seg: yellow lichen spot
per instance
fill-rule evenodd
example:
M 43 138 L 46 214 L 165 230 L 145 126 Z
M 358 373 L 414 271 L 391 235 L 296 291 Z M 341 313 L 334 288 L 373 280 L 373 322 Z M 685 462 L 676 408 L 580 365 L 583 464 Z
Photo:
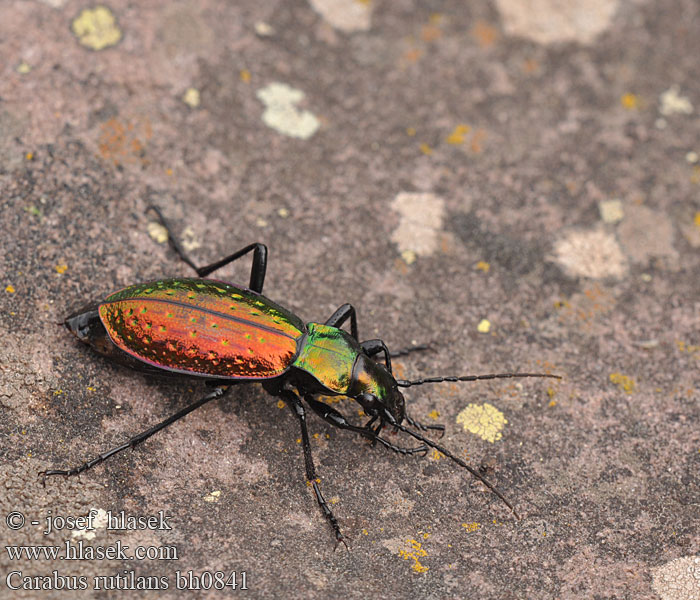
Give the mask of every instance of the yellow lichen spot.
M 22 74 L 27 74 L 31 71 L 32 67 L 26 62 L 25 61 L 21 61 L 16 67 L 15 69 L 17 73 Z
M 95 392 L 96 390 L 96 388 L 92 386 L 88 386 L 87 389 L 87 390 L 91 392 Z
M 362 534 L 364 535 L 368 535 L 368 531 L 366 529 L 362 529 Z
M 213 503 L 218 502 L 222 492 L 220 490 L 216 490 L 209 493 L 205 496 L 203 498 L 205 502 L 208 502 Z
M 410 547 L 407 549 L 399 549 L 399 555 L 405 560 L 412 559 L 414 562 L 411 568 L 415 573 L 425 573 L 430 569 L 420 563 L 420 558 L 427 557 L 427 552 L 422 547 L 421 543 L 414 539 L 407 539 L 406 544 Z
M 10 285 L 7 285 L 5 289 L 6 293 L 15 293 L 16 290 L 15 289 L 13 285 L 9 284 Z
M 439 418 L 440 414 L 437 410 L 432 410 L 428 415 L 431 419 L 436 420 Z
M 695 213 L 693 221 L 695 226 L 699 228 L 700 228 L 700 211 L 699 211 Z
M 468 431 L 480 437 L 484 440 L 493 443 L 502 438 L 502 431 L 504 427 L 508 422 L 505 418 L 503 413 L 493 406 L 485 402 L 482 406 L 474 404 L 470 404 L 457 415 L 456 422 L 462 425 L 465 431 Z
M 285 402 L 281 400 L 278 400 L 277 405 L 278 408 L 281 409 L 285 408 L 286 406 Z
M 189 87 L 185 92 L 182 98 L 183 102 L 192 108 L 198 107 L 200 103 L 200 92 L 197 88 Z
M 555 400 L 550 400 L 550 402 L 548 404 L 549 407 L 552 408 L 557 405 L 557 401 Z
M 476 270 L 480 270 L 484 272 L 484 273 L 488 273 L 490 270 L 490 263 L 483 261 L 478 261 L 474 267 Z
M 482 319 L 479 323 L 477 327 L 477 331 L 480 333 L 487 333 L 490 331 L 491 325 L 490 321 L 486 319 Z
M 639 98 L 636 94 L 630 93 L 626 93 L 621 96 L 620 101 L 624 109 L 629 110 L 634 110 L 639 108 L 640 103 Z
M 301 440 L 302 442 L 301 438 L 297 438 L 296 441 L 297 444 L 301 444 Z M 308 485 L 308 482 L 307 483 Z
M 30 161 L 34 159 L 34 153 L 32 152 L 27 152 L 25 155 L 25 159 L 28 161 Z
M 66 272 L 68 268 L 69 267 L 65 264 L 59 264 L 54 267 L 55 271 L 59 274 L 62 274 Z
M 420 149 L 422 153 L 429 156 L 433 153 L 433 149 L 427 144 L 426 143 L 422 143 L 421 145 L 420 143 Z
M 471 128 L 465 124 L 458 124 L 446 139 L 447 143 L 453 145 L 459 145 L 464 143 L 466 135 L 468 134 Z
M 462 523 L 462 527 L 465 528 L 466 532 L 470 533 L 476 531 L 480 528 L 480 523 L 476 522 L 471 522 L 467 523 Z
M 405 250 L 401 253 L 402 258 L 407 265 L 411 265 L 412 264 L 416 261 L 417 257 L 416 252 L 412 250 L 409 249 Z
M 245 83 L 249 83 L 251 79 L 251 74 L 249 70 L 247 69 L 242 69 L 239 74 L 240 80 Z
M 435 449 L 433 449 L 430 455 L 430 459 L 433 460 L 437 461 L 444 457 L 444 455 L 439 451 Z
M 632 394 L 635 390 L 636 386 L 635 381 L 630 377 L 617 372 L 613 373 L 609 376 L 611 382 L 619 387 L 623 391 L 628 394 Z
M 94 50 L 101 50 L 107 47 L 115 45 L 121 40 L 122 33 L 116 23 L 116 20 L 112 12 L 107 8 L 103 6 L 97 6 L 93 8 L 84 9 L 73 21 L 71 27 L 74 34 L 78 39 L 81 44 Z
M 406 130 L 406 134 L 411 137 L 415 136 L 416 134 L 416 129 L 412 127 L 408 127 Z
M 53 392 L 55 396 L 58 396 L 63 394 L 63 391 L 59 389 Z

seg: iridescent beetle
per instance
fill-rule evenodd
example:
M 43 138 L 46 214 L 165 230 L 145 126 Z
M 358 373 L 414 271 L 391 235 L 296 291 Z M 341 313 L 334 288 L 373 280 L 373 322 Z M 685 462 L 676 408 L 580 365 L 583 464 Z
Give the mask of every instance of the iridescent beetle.
M 559 377 L 551 374 L 514 373 L 398 380 L 392 374 L 391 357 L 426 348 L 418 346 L 392 355 L 382 340 L 359 341 L 355 309 L 349 304 L 342 305 L 323 323 L 303 323 L 298 317 L 261 294 L 266 271 L 267 248 L 256 242 L 213 264 L 199 268 L 186 256 L 159 209 L 152 207 L 169 234 L 169 242 L 179 257 L 196 271 L 198 278 L 167 279 L 129 286 L 69 316 L 64 324 L 77 338 L 113 360 L 140 371 L 161 374 L 173 373 L 203 379 L 215 389 L 204 397 L 160 423 L 90 461 L 72 469 L 41 471 L 42 480 L 51 475 L 74 476 L 100 463 L 116 453 L 136 445 L 206 403 L 224 396 L 235 383 L 260 382 L 268 393 L 287 402 L 300 422 L 307 480 L 312 484 L 318 504 L 333 530 L 336 542 L 346 544 L 336 519 L 321 492 L 311 452 L 304 403 L 323 419 L 335 427 L 352 431 L 403 455 L 427 452 L 431 446 L 470 472 L 494 493 L 517 515 L 511 503 L 479 472 L 415 429 L 444 431 L 444 425 L 425 426 L 407 416 L 401 388 L 430 383 L 521 377 Z M 204 277 L 252 251 L 254 257 L 248 289 Z M 337 410 L 318 400 L 318 396 L 346 396 L 358 402 L 370 420 L 362 426 L 353 425 Z M 422 442 L 421 446 L 408 448 L 396 445 L 379 434 L 386 424 Z M 350 332 L 339 329 L 349 319 Z

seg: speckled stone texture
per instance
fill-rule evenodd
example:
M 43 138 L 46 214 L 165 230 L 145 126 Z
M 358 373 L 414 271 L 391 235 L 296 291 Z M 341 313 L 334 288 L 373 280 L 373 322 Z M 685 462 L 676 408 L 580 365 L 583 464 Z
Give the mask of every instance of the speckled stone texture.
M 173 2 L 112 0 L 103 8 L 71 0 L 7 0 L 0 21 L 0 327 L 1 545 L 75 545 L 177 548 L 170 560 L 14 560 L 0 552 L 0 598 L 54 598 L 55 591 L 7 590 L 6 574 L 83 576 L 87 588 L 71 598 L 229 597 L 231 593 L 177 591 L 176 572 L 246 572 L 249 598 L 664 598 L 700 598 L 700 374 L 700 78 L 700 7 L 696 0 L 596 0 L 582 13 L 576 0 L 377 1 L 285 0 Z M 442 443 L 493 481 L 524 517 L 518 521 L 496 497 L 444 456 L 401 457 L 310 417 L 311 442 L 324 491 L 352 548 L 337 548 L 304 477 L 298 425 L 290 412 L 256 385 L 241 386 L 144 443 L 76 478 L 39 481 L 39 470 L 78 465 L 208 393 L 202 383 L 149 378 L 108 363 L 56 325 L 74 310 L 132 283 L 191 273 L 157 237 L 149 204 L 161 206 L 198 264 L 207 264 L 255 240 L 271 249 L 265 295 L 307 320 L 324 320 L 344 301 L 357 306 L 361 338 L 382 338 L 393 349 L 431 341 L 434 350 L 395 359 L 398 377 L 521 371 L 560 373 L 563 381 L 530 379 L 422 386 L 405 391 L 412 416 L 447 425 Z M 168 516 L 171 529 L 107 531 L 103 512 Z M 45 531 L 47 517 L 85 514 L 100 508 L 95 532 Z M 130 582 L 168 583 L 166 592 L 95 590 L 95 576 L 119 575 Z M 216 276 L 245 284 L 249 266 L 244 260 Z M 334 406 L 359 424 L 358 405 L 345 399 Z M 6 519 L 13 510 L 24 514 L 25 526 L 11 530 Z

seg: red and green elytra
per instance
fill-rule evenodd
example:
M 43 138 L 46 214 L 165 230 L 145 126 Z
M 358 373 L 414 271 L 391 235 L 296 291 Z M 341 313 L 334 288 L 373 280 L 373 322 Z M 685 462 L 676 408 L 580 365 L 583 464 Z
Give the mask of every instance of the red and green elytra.
M 518 377 L 559 377 L 550 374 L 512 373 L 423 378 L 411 381 L 394 379 L 390 352 L 382 339 L 359 341 L 355 309 L 349 304 L 342 305 L 324 323 L 304 323 L 298 316 L 262 295 L 267 262 L 267 247 L 256 242 L 213 264 L 199 268 L 186 256 L 160 211 L 151 206 L 168 232 L 170 243 L 180 258 L 197 272 L 198 278 L 173 278 L 137 284 L 119 290 L 69 316 L 64 324 L 77 338 L 117 362 L 147 373 L 182 375 L 205 380 L 214 390 L 174 415 L 116 447 L 72 469 L 42 471 L 43 479 L 52 475 L 76 476 L 126 448 L 132 447 L 208 402 L 222 397 L 236 384 L 259 381 L 267 392 L 286 401 L 300 423 L 307 481 L 312 485 L 319 506 L 334 531 L 336 542 L 346 544 L 335 516 L 320 491 L 308 435 L 305 406 L 332 425 L 363 436 L 401 454 L 426 453 L 429 446 L 441 452 L 483 482 L 515 513 L 513 506 L 490 482 L 464 461 L 418 431 L 445 430 L 443 425 L 424 426 L 406 415 L 404 396 L 399 389 L 427 383 Z M 209 274 L 253 251 L 253 264 L 248 288 L 205 278 Z M 353 425 L 342 413 L 317 399 L 322 395 L 346 396 L 358 402 L 369 419 L 364 425 Z M 385 424 L 422 442 L 418 447 L 401 447 L 380 435 Z M 350 332 L 340 329 L 349 319 Z M 396 354 L 425 349 L 423 345 Z

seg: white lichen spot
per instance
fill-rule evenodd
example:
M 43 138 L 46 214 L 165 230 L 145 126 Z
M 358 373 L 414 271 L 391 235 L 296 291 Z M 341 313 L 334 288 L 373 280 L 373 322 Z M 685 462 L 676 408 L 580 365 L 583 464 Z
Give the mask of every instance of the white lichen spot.
M 189 106 L 195 108 L 199 106 L 200 102 L 200 93 L 198 89 L 190 87 L 185 92 L 182 98 L 183 102 Z
M 618 4 L 617 0 L 586 0 L 586 2 L 574 2 L 558 0 L 495 0 L 502 17 L 505 31 L 509 34 L 521 36 L 543 44 L 548 44 L 566 41 L 576 41 L 582 43 L 590 43 L 610 26 Z
M 254 30 L 257 35 L 261 37 L 270 37 L 274 35 L 275 31 L 273 27 L 266 22 L 262 21 L 257 21 L 254 25 Z
M 474 404 L 470 404 L 457 415 L 456 422 L 462 425 L 465 431 L 468 431 L 491 443 L 494 443 L 502 438 L 502 431 L 508 422 L 505 418 L 504 414 L 496 408 L 488 403 L 485 403 L 481 406 Z
M 314 114 L 306 110 L 299 110 L 296 106 L 305 96 L 302 91 L 280 82 L 273 82 L 258 90 L 256 95 L 266 108 L 262 117 L 265 124 L 283 135 L 303 139 L 308 139 L 318 130 L 320 123 Z
M 205 496 L 203 498 L 205 502 L 208 502 L 213 503 L 218 502 L 222 492 L 220 490 L 216 490 L 209 493 Z
M 693 107 L 688 97 L 680 95 L 680 87 L 677 85 L 673 85 L 667 90 L 661 93 L 659 100 L 660 100 L 660 104 L 659 111 L 662 115 L 667 116 L 675 114 L 691 114 L 693 111 Z
M 358 31 L 365 31 L 369 30 L 371 25 L 372 3 L 368 0 L 309 0 L 311 7 L 327 22 L 334 28 L 347 33 Z
M 201 247 L 201 242 L 196 236 L 195 232 L 191 226 L 187 226 L 183 231 L 182 236 L 183 236 L 181 242 L 184 249 L 189 252 Z
M 438 235 L 442 228 L 445 214 L 444 199 L 432 193 L 415 193 L 401 192 L 395 198 L 391 206 L 401 217 L 399 224 L 390 237 L 402 254 L 407 251 L 411 251 L 417 255 L 427 256 L 433 254 L 438 248 Z
M 32 69 L 31 65 L 24 61 L 21 61 L 15 68 L 16 72 L 20 74 L 28 74 Z
M 690 151 L 686 153 L 685 157 L 686 161 L 690 164 L 694 164 L 697 163 L 700 158 L 697 152 L 693 151 Z
M 555 243 L 553 260 L 571 275 L 596 279 L 608 277 L 622 277 L 627 271 L 628 266 L 627 261 L 618 243 L 613 235 L 601 229 L 583 231 L 579 230 L 570 231 Z
M 692 557 L 688 556 L 675 559 L 661 566 L 652 568 L 652 589 L 664 600 L 700 600 L 700 557 L 696 556 Z
M 601 218 L 605 223 L 612 224 L 616 223 L 622 220 L 624 216 L 623 206 L 621 201 L 617 199 L 616 199 L 599 202 L 599 211 Z
M 157 222 L 149 222 L 147 225 L 147 230 L 150 237 L 155 241 L 160 244 L 165 243 L 168 239 L 168 234 L 167 230 L 164 226 Z
M 88 522 L 90 528 L 76 528 L 71 533 L 72 538 L 82 538 L 89 541 L 96 537 L 96 530 L 106 527 L 108 520 L 107 512 L 103 509 L 91 508 L 89 514 L 90 518 Z

